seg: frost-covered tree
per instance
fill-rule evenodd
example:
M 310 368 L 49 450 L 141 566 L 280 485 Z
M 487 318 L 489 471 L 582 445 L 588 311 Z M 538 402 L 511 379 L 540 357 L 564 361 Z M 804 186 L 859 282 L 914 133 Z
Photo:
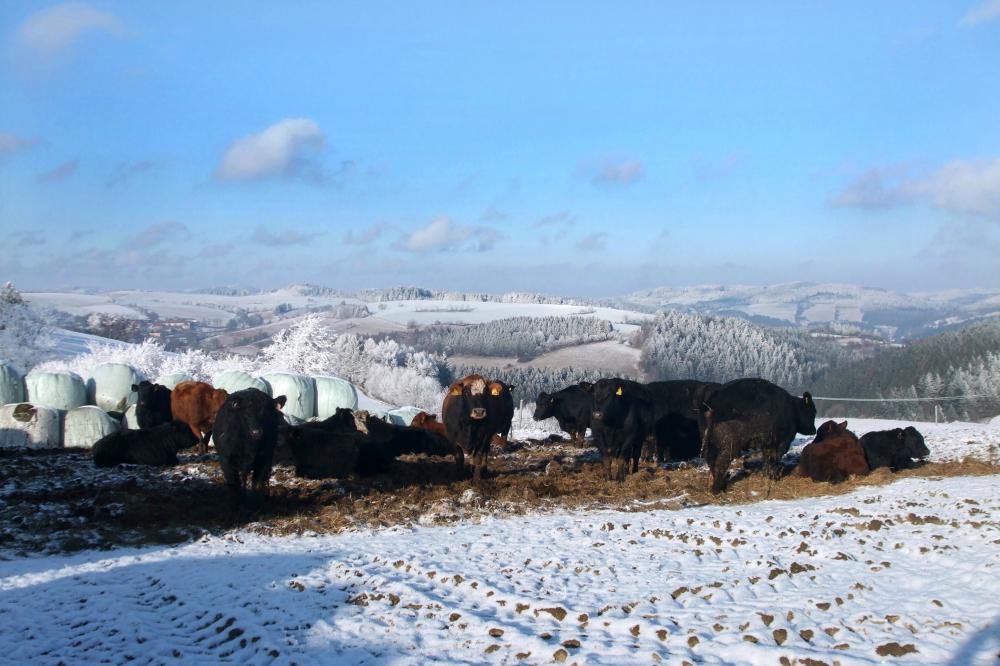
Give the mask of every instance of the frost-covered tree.
M 48 327 L 39 315 L 32 310 L 11 282 L 6 282 L 0 289 L 0 358 L 13 364 L 22 371 L 26 371 L 43 359 L 48 352 L 49 340 Z

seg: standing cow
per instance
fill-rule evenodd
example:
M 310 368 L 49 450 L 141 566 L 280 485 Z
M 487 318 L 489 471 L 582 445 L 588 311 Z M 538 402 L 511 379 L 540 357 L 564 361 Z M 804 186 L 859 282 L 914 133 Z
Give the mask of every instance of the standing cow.
M 269 482 L 278 435 L 279 427 L 284 421 L 281 409 L 287 400 L 284 395 L 272 399 L 259 389 L 249 388 L 234 393 L 228 396 L 216 415 L 211 433 L 213 437 L 233 509 L 241 503 L 248 479 L 252 477 L 253 490 L 265 496 L 269 495 Z
M 718 493 L 725 489 L 729 465 L 737 455 L 754 448 L 762 448 L 765 470 L 772 479 L 780 475 L 779 459 L 786 453 L 797 432 L 806 435 L 815 435 L 816 406 L 808 391 L 800 398 L 792 396 L 779 386 L 762 379 L 740 379 L 725 384 L 710 392 L 705 399 L 702 415 L 703 433 L 702 454 L 709 466 L 712 475 L 711 492 Z
M 688 460 L 700 454 L 702 437 L 698 422 L 699 406 L 707 392 L 720 386 L 716 383 L 687 380 L 672 380 L 666 381 L 652 382 L 646 385 L 653 400 L 655 425 L 654 430 L 657 462 Z
M 203 455 L 207 454 L 209 440 L 212 436 L 213 426 L 217 413 L 225 402 L 229 394 L 223 389 L 215 389 L 208 383 L 197 381 L 187 381 L 177 384 L 171 394 L 171 406 L 172 418 L 187 423 L 192 431 L 199 440 L 198 447 L 199 454 Z
M 490 402 L 487 397 L 487 380 L 479 375 L 471 375 L 451 385 L 442 405 L 442 416 L 448 435 L 448 439 L 473 459 L 473 481 L 479 483 L 486 471 L 491 438 L 496 431 L 497 422 L 489 417 L 488 409 Z M 464 465 L 464 456 L 455 455 L 459 465 Z
M 643 442 L 647 435 L 651 433 L 655 424 L 653 402 L 647 387 L 633 381 L 617 378 L 598 380 L 592 387 L 593 403 L 591 426 L 595 444 L 602 453 L 606 479 L 624 481 L 631 465 L 631 471 L 637 471 Z
M 574 441 L 582 442 L 590 425 L 593 408 L 592 384 L 585 382 L 562 389 L 551 394 L 544 392 L 540 393 L 535 402 L 535 411 L 532 418 L 536 421 L 540 421 L 550 418 L 555 418 L 559 424 L 560 429 L 568 433 Z

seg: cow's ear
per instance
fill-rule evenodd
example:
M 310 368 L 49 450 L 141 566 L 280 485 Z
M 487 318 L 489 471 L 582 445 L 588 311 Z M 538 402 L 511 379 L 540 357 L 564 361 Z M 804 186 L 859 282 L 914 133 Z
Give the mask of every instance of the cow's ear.
M 514 388 L 515 390 L 515 385 L 511 384 L 507 384 L 506 386 L 508 390 L 508 391 L 513 392 Z
M 813 400 L 811 395 L 809 392 L 805 392 L 803 395 L 804 404 L 808 406 L 812 404 Z
M 234 408 L 239 408 L 240 406 L 240 402 L 239 398 L 234 396 L 229 401 L 229 405 Z
M 139 390 L 139 388 L 136 384 L 132 384 L 131 387 L 131 391 L 134 392 L 138 392 Z
M 593 392 L 594 385 L 591 383 L 586 382 L 581 384 L 582 387 L 586 392 L 591 393 Z
M 281 410 L 284 406 L 286 404 L 287 398 L 284 394 L 273 399 L 273 403 L 276 409 Z
M 897 434 L 897 438 L 898 440 L 902 440 L 904 437 L 904 432 L 906 431 L 900 430 Z
M 456 396 L 461 395 L 462 391 L 461 387 L 456 385 L 455 385 L 451 387 L 449 391 L 449 395 L 454 396 Z
M 616 391 L 615 394 L 617 396 L 622 396 L 623 394 L 623 390 L 621 386 L 619 386 Z

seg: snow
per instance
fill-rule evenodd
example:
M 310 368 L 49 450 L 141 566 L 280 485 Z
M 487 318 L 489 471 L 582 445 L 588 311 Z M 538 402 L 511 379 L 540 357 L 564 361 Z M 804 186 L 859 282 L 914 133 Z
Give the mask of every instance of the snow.
M 534 317 L 563 316 L 589 316 L 612 322 L 617 330 L 626 333 L 632 333 L 638 326 L 623 322 L 652 319 L 651 314 L 604 307 L 583 307 L 576 305 L 433 300 L 402 300 L 404 301 L 371 302 L 366 305 L 375 317 L 403 324 L 413 321 L 420 325 L 433 324 L 437 322 L 455 324 L 477 324 L 507 318 L 523 316 Z
M 112 660 L 266 663 L 388 663 L 549 662 L 563 650 L 577 663 L 682 662 L 754 664 L 799 657 L 842 663 L 878 663 L 881 651 L 912 650 L 893 663 L 992 664 L 1000 644 L 997 608 L 1000 527 L 991 519 L 1000 508 L 996 476 L 906 480 L 842 496 L 738 506 L 705 506 L 676 511 L 564 513 L 484 520 L 459 526 L 398 528 L 323 536 L 269 537 L 240 530 L 182 545 L 5 561 L 0 582 L 0 651 L 11 663 Z M 474 491 L 463 501 L 479 501 Z

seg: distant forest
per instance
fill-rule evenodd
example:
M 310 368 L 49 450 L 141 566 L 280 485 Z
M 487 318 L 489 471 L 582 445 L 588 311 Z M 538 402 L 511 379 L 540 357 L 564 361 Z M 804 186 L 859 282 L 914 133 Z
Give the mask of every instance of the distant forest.
M 418 349 L 449 355 L 473 355 L 503 357 L 515 357 L 521 360 L 528 360 L 548 351 L 563 347 L 607 340 L 614 336 L 614 328 L 610 322 L 592 317 L 516 317 L 467 326 L 433 326 L 421 329 L 411 338 L 411 344 Z

